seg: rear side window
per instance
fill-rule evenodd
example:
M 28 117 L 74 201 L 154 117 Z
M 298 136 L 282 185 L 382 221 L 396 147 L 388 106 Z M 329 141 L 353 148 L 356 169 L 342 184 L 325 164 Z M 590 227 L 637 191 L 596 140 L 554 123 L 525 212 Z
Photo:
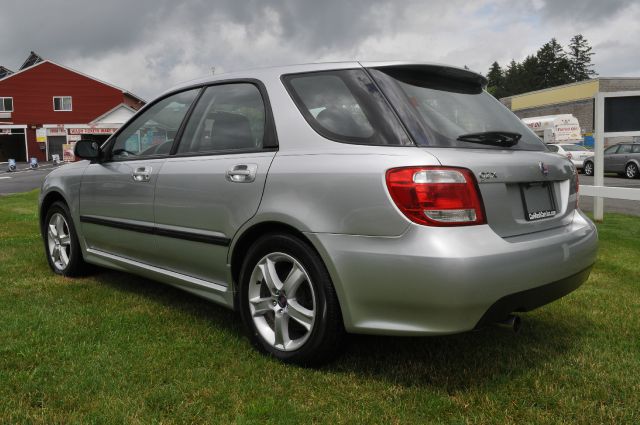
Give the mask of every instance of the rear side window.
M 633 147 L 632 152 L 635 153 L 640 153 L 640 144 L 636 144 L 638 145 L 633 145 Z
M 339 142 L 374 145 L 409 145 L 413 144 L 404 131 L 400 123 L 378 89 L 363 70 L 342 70 L 288 75 L 282 79 L 304 117 L 315 130 L 325 137 Z

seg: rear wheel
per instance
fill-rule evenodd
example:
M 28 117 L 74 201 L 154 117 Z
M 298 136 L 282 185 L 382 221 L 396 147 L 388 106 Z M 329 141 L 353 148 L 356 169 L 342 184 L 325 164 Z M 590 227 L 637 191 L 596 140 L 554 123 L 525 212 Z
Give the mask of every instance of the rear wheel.
M 341 314 L 334 288 L 324 265 L 316 252 L 304 242 L 294 236 L 272 234 L 259 239 L 248 252 L 241 271 L 239 305 L 242 318 L 253 344 L 261 351 L 286 362 L 307 365 L 318 365 L 331 360 L 339 350 L 344 333 Z
M 594 172 L 594 166 L 592 162 L 588 161 L 584 163 L 583 173 L 588 176 L 593 176 Z
M 638 178 L 639 174 L 638 166 L 634 163 L 630 163 L 626 165 L 625 170 L 625 174 L 627 178 L 631 179 Z
M 45 248 L 49 265 L 55 273 L 65 276 L 77 276 L 83 274 L 87 269 L 87 265 L 83 260 L 80 246 L 77 238 L 77 234 L 74 226 L 67 205 L 61 202 L 54 202 L 48 210 L 45 219 L 44 237 L 45 241 Z

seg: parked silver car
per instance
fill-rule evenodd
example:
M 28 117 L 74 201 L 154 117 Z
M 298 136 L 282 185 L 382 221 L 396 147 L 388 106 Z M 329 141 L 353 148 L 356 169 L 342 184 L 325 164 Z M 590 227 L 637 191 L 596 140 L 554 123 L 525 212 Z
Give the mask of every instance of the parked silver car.
M 582 170 L 584 166 L 584 161 L 589 159 L 593 159 L 594 153 L 585 147 L 580 145 L 574 144 L 547 144 L 547 148 L 551 151 L 565 156 L 572 161 L 574 165 L 578 170 Z
M 512 312 L 533 310 L 574 290 L 586 280 L 597 255 L 597 228 L 578 208 L 577 171 L 570 161 L 550 152 L 525 125 L 484 90 L 485 78 L 469 71 L 440 65 L 352 62 L 270 68 L 211 77 L 173 89 L 148 104 L 102 146 L 88 140 L 76 143 L 76 155 L 87 160 L 61 167 L 48 175 L 40 196 L 41 226 L 48 260 L 53 272 L 72 277 L 84 271 L 87 263 L 127 271 L 176 286 L 240 312 L 254 345 L 284 361 L 308 364 L 325 362 L 339 350 L 345 332 L 396 335 L 433 335 L 463 332 L 508 318 Z
M 604 173 L 616 173 L 631 179 L 640 177 L 640 143 L 621 143 L 609 147 L 604 150 Z M 594 174 L 594 158 L 584 160 L 584 173 L 590 176 Z

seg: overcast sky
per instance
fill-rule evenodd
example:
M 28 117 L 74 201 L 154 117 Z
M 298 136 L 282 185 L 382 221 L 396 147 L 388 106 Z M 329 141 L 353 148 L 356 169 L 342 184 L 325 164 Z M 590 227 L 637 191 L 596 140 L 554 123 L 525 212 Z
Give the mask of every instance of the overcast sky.
M 389 0 L 183 0 L 68 0 L 64 1 L 0 0 L 0 64 L 16 71 L 32 49 L 45 58 L 109 82 L 149 99 L 176 83 L 209 74 L 212 66 L 225 71 L 264 66 L 330 60 L 387 60 L 404 59 L 454 64 L 485 73 L 494 59 L 504 66 L 512 59 L 519 61 L 554 36 L 564 46 L 574 34 L 581 33 L 589 40 L 596 54 L 593 58 L 595 69 L 602 76 L 640 76 L 640 0 L 510 0 L 445 1 Z

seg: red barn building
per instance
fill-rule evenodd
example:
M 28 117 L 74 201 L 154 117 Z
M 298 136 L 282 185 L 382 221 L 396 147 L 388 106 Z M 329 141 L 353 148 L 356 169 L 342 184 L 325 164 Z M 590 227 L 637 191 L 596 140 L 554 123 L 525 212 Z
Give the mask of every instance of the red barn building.
M 76 141 L 81 137 L 103 141 L 118 128 L 138 109 L 144 105 L 144 100 L 125 90 L 42 58 L 32 52 L 18 72 L 13 72 L 6 68 L 0 66 L 0 163 L 12 157 L 18 161 L 26 161 L 33 156 L 41 161 L 51 159 L 52 154 L 59 154 L 62 160 L 62 145 Z

